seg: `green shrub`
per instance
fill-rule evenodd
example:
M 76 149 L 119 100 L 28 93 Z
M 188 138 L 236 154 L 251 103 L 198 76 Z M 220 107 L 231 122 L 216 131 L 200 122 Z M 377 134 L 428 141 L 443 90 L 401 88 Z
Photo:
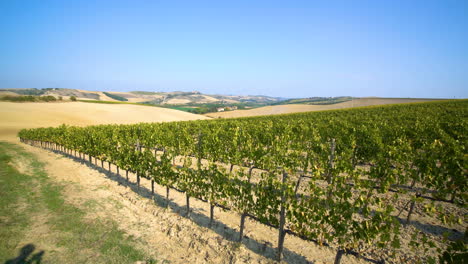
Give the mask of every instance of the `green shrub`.
M 42 96 L 38 97 L 39 99 L 39 100 L 47 102 L 56 101 L 58 100 L 53 96 L 47 95 L 49 96 Z

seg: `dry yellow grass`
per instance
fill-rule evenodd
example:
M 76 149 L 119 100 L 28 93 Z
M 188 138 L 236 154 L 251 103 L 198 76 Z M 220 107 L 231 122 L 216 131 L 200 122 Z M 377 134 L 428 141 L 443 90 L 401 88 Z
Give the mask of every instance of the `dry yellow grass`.
M 153 100 L 157 98 L 162 98 L 162 96 L 158 95 L 138 95 L 138 97 L 135 96 L 137 95 L 127 92 L 112 92 L 112 94 L 114 94 L 127 98 L 128 102 L 136 102 L 136 103 L 149 101 Z
M 119 101 L 117 100 L 116 100 L 106 95 L 102 92 L 96 92 L 99 96 L 99 100 L 106 101 Z
M 166 104 L 186 104 L 192 102 L 188 99 L 171 99 L 167 101 L 166 100 Z
M 433 99 L 416 99 L 382 98 L 362 98 L 336 104 L 324 105 L 315 105 L 297 104 L 283 105 L 269 106 L 263 107 L 247 110 L 239 110 L 223 112 L 211 113 L 206 114 L 206 116 L 217 118 L 229 118 L 242 117 L 255 116 L 268 115 L 283 114 L 301 112 L 318 111 L 338 109 L 357 107 L 369 106 L 376 105 L 393 104 L 417 102 L 429 101 Z
M 0 96 L 20 96 L 17 94 L 12 92 L 6 91 L 0 91 Z
M 144 106 L 120 104 L 100 104 L 76 102 L 70 103 L 22 103 L 0 102 L 0 140 L 4 140 L 15 141 L 17 132 L 23 128 L 28 128 L 54 126 L 65 124 L 82 126 L 100 124 L 126 124 L 144 122 L 156 122 L 207 119 L 207 117 L 171 109 Z
M 213 97 L 207 95 L 203 95 L 204 99 L 204 101 L 210 102 L 214 102 L 219 101 L 219 100 Z

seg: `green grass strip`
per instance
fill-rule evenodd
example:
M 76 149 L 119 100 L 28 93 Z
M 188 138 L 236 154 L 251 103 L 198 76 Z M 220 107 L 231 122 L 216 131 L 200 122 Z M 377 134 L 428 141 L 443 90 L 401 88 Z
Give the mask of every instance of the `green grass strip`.
M 87 212 L 66 202 L 63 195 L 63 186 L 53 182 L 48 177 L 44 169 L 44 165 L 18 145 L 0 142 L 0 263 L 7 261 L 22 259 L 19 263 L 36 263 L 31 261 L 39 259 L 39 263 L 133 263 L 140 260 L 147 260 L 151 263 L 155 263 L 153 259 L 148 259 L 143 252 L 136 248 L 136 241 L 117 228 L 116 222 L 111 219 L 104 219 L 98 218 L 91 220 L 84 218 Z M 49 232 L 36 237 L 27 235 L 35 232 L 34 228 L 39 228 L 36 220 L 40 218 L 46 218 L 45 223 Z M 14 159 L 20 159 L 28 165 L 27 173 L 21 173 L 11 165 Z M 43 249 L 49 247 L 60 249 L 49 251 Z M 24 256 L 20 256 L 20 249 Z

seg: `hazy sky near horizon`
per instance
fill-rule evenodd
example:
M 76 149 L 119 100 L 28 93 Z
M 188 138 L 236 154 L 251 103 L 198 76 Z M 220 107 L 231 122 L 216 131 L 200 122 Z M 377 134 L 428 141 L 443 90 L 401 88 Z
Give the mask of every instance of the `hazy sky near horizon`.
M 73 1 L 25 0 L 25 1 L 0 1 L 0 88 L 40 88 L 53 87 L 111 91 L 145 90 L 150 91 L 198 90 L 204 93 L 265 95 L 287 97 L 337 96 L 343 95 L 358 96 L 462 98 L 468 98 L 468 0 L 314 1 L 243 1 L 141 1 Z

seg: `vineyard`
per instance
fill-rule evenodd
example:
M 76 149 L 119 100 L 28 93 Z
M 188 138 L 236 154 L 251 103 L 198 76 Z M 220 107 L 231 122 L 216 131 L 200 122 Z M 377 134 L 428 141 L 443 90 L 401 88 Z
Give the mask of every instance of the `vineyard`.
M 468 100 L 423 103 L 261 117 L 162 123 L 145 123 L 134 125 L 104 125 L 84 127 L 62 126 L 55 128 L 24 129 L 18 135 L 22 142 L 67 153 L 93 162 L 115 164 L 118 174 L 136 173 L 138 186 L 142 177 L 166 188 L 166 200 L 172 189 L 184 192 L 186 196 L 187 215 L 190 215 L 190 198 L 200 199 L 210 204 L 210 219 L 215 219 L 215 207 L 239 213 L 240 242 L 243 236 L 245 218 L 249 217 L 278 230 L 277 259 L 281 260 L 285 235 L 293 235 L 336 249 L 335 263 L 339 263 L 343 254 L 351 254 L 376 262 L 434 262 L 461 263 L 468 258 L 466 246 L 466 215 L 468 152 Z M 445 233 L 435 240 L 431 234 L 417 229 L 411 234 L 404 232 L 403 226 L 411 225 L 416 211 L 434 218 L 448 230 L 457 225 L 461 236 Z M 411 248 L 414 253 L 405 257 L 400 252 L 403 246 Z

